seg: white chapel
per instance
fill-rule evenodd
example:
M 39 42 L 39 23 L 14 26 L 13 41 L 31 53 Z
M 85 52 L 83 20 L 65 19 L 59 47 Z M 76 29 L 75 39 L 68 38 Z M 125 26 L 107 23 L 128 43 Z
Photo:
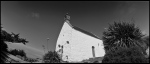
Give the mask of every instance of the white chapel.
M 70 16 L 67 14 L 66 13 L 64 20 L 65 20 L 59 35 L 56 43 L 56 47 L 55 51 L 57 51 L 61 56 L 64 61 L 73 62 L 80 61 L 91 58 L 97 57 L 101 57 L 105 55 L 104 47 L 103 45 L 103 41 L 97 36 L 93 34 L 78 27 L 74 26 L 70 24 Z

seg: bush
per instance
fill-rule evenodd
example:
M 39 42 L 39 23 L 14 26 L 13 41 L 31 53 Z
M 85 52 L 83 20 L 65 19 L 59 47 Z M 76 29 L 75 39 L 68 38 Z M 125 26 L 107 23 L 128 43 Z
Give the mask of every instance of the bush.
M 99 61 L 95 61 L 92 63 L 99 63 Z
M 8 50 L 7 49 L 8 47 L 6 43 L 4 43 L 4 42 L 1 38 L 1 56 L 0 60 L 1 62 L 0 63 L 5 63 L 5 62 L 8 57 Z
M 24 50 L 20 50 L 14 49 L 15 50 L 10 50 L 9 53 L 15 56 L 18 55 L 22 57 L 26 57 L 26 52 L 25 54 Z
M 31 62 L 32 63 L 33 62 L 37 62 L 39 60 L 36 59 L 25 57 L 24 61 Z
M 114 24 L 109 24 L 109 26 L 106 31 L 103 32 L 102 40 L 103 39 L 104 48 L 106 52 L 110 50 L 115 50 L 114 47 L 121 47 L 128 48 L 134 46 L 138 46 L 142 48 L 142 46 L 140 46 L 144 43 L 142 41 L 144 40 L 140 39 L 144 36 L 146 36 L 142 34 L 140 28 L 135 26 L 135 25 L 134 23 L 122 22 L 114 22 Z M 144 53 L 144 50 L 143 51 Z
M 119 47 L 118 50 L 114 51 L 115 50 L 108 51 L 104 57 L 104 60 L 103 58 L 102 63 L 149 63 L 149 59 L 145 58 L 144 56 L 138 47 L 124 48 Z
M 44 55 L 43 60 L 44 63 L 60 63 L 61 61 L 61 59 L 58 53 L 54 51 L 55 52 L 49 51 L 48 53 Z

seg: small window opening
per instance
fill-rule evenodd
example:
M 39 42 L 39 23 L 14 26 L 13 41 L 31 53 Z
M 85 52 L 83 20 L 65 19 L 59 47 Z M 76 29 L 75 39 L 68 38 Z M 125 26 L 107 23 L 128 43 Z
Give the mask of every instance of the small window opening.
M 94 46 L 91 47 L 94 48 Z
M 57 46 L 60 48 L 60 45 Z
M 67 44 L 69 44 L 69 41 L 67 41 Z
M 68 59 L 68 56 L 65 57 Z

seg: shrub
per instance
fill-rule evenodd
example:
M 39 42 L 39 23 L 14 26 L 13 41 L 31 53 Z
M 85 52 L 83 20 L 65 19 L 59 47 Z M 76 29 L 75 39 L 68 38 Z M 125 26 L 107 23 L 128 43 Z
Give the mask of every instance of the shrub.
M 61 61 L 61 59 L 58 53 L 54 51 L 55 52 L 50 51 L 44 55 L 43 60 L 44 63 L 60 63 Z
M 1 38 L 1 57 L 0 61 L 2 61 L 0 63 L 5 63 L 5 62 L 8 57 L 8 52 L 7 48 L 8 48 L 6 43 L 4 43 L 4 42 Z
M 95 61 L 92 63 L 99 63 L 99 61 Z
M 114 24 L 110 24 L 107 30 L 103 32 L 102 40 L 103 39 L 104 48 L 106 52 L 110 50 L 115 50 L 115 47 L 121 47 L 128 48 L 134 46 L 138 46 L 142 48 L 141 46 L 143 43 L 141 38 L 144 36 L 141 32 L 141 31 L 138 26 L 137 28 L 134 23 L 120 22 L 114 22 Z
M 148 59 L 144 57 L 144 56 L 138 47 L 134 47 L 126 48 L 119 47 L 118 50 L 115 51 L 115 50 L 108 51 L 104 57 L 104 60 L 103 58 L 102 63 L 149 63 Z
M 20 50 L 14 49 L 15 50 L 10 50 L 9 53 L 15 56 L 18 55 L 22 57 L 26 57 L 26 52 L 25 54 L 24 50 Z
M 32 63 L 33 62 L 37 62 L 39 60 L 36 59 L 25 57 L 24 61 L 31 62 Z

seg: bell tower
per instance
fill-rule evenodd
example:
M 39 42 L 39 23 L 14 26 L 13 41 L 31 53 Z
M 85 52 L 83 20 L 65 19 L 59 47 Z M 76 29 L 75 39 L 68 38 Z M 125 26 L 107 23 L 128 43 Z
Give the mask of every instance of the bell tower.
M 68 13 L 67 12 L 64 18 L 65 21 L 68 22 L 70 21 L 70 17 Z

